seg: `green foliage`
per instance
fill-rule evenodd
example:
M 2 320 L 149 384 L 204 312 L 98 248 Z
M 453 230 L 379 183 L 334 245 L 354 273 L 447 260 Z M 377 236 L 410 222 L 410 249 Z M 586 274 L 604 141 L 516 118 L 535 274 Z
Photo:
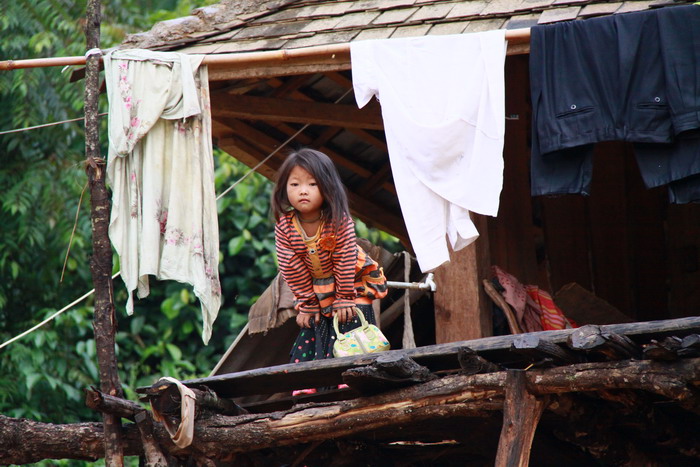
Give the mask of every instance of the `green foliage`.
M 92 288 L 89 263 L 92 248 L 88 193 L 83 198 L 74 234 L 74 222 L 86 180 L 83 168 L 84 135 L 81 121 L 27 132 L 0 135 L 0 291 L 0 343 L 28 329 Z M 204 346 L 201 340 L 202 327 L 200 305 L 189 286 L 172 281 L 151 281 L 151 296 L 135 302 L 134 316 L 124 314 L 127 295 L 120 277 L 114 283 L 118 328 L 116 337 L 118 368 L 127 399 L 138 401 L 135 389 L 166 375 L 181 379 L 206 376 L 246 323 L 248 310 L 276 274 L 273 226 L 268 214 L 271 183 L 258 174 L 251 174 L 218 201 L 220 248 L 220 275 L 224 299 L 209 345 Z M 92 324 L 93 304 L 89 298 L 29 335 L 0 350 L 0 414 L 57 423 L 97 420 L 99 415 L 84 406 L 82 390 L 88 386 L 100 386 Z M 0 60 L 84 54 L 82 25 L 86 0 L 17 0 L 3 3 L 4 12 L 0 17 Z M 0 126 L 0 131 L 82 116 L 84 81 L 70 82 L 70 73 L 54 68 L 40 68 L 0 73 Z M 128 33 L 150 28 L 155 19 L 161 20 L 188 14 L 191 8 L 216 2 L 209 0 L 113 0 L 103 5 L 102 47 L 114 46 Z M 250 170 L 244 165 L 217 150 L 216 154 L 216 191 L 221 193 Z M 396 239 L 357 222 L 358 234 L 393 250 Z M 60 280 L 68 244 L 71 248 L 64 279 Z M 51 461 L 50 465 L 85 465 L 74 461 Z M 106 154 L 106 133 L 103 120 L 102 153 Z M 106 99 L 102 97 L 101 112 L 107 111 Z M 118 271 L 118 257 L 113 270 Z
M 0 278 L 0 343 L 17 335 L 92 288 L 89 264 L 91 245 L 88 195 L 84 197 L 74 235 L 71 231 L 86 180 L 83 167 L 84 141 L 82 121 L 0 136 Z M 95 419 L 96 414 L 84 407 L 81 389 L 99 383 L 91 322 L 92 306 L 88 300 L 26 337 L 0 350 L 0 413 L 46 421 L 65 422 Z M 129 398 L 137 400 L 132 388 L 151 383 L 154 376 L 169 374 L 182 379 L 206 373 L 244 321 L 245 315 L 229 316 L 237 310 L 233 304 L 221 312 L 226 329 L 217 329 L 218 345 L 202 346 L 199 307 L 179 283 L 155 287 L 151 298 L 137 303 L 136 315 L 127 318 L 123 312 L 126 295 L 119 278 L 114 286 L 120 323 L 117 339 L 121 377 Z M 0 60 L 82 55 L 85 51 L 83 30 L 86 0 L 18 0 L 3 3 L 3 13 L 0 17 Z M 70 82 L 70 72 L 54 67 L 0 72 L 0 130 L 7 130 L 82 116 L 85 81 Z M 210 3 L 169 0 L 115 0 L 103 3 L 102 48 L 110 47 L 123 40 L 126 34 L 150 28 L 156 16 L 165 18 L 163 11 L 194 7 Z M 72 244 L 64 279 L 60 281 L 67 245 Z M 102 131 L 102 154 L 106 153 L 106 131 Z M 102 113 L 107 105 L 104 95 L 100 103 Z

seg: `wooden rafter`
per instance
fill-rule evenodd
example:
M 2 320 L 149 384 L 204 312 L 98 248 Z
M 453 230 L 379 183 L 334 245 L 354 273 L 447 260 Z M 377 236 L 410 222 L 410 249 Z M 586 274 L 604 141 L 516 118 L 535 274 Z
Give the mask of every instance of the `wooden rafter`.
M 388 148 L 386 142 L 372 133 L 361 128 L 347 127 L 346 130 L 359 137 L 366 142 L 378 148 L 388 154 Z M 348 89 L 352 88 L 352 82 L 340 73 L 333 72 L 331 73 L 324 73 L 328 78 L 340 85 L 341 89 Z M 291 98 L 307 101 L 313 101 L 313 99 L 302 92 L 302 91 L 298 89 L 288 95 Z M 269 80 L 270 84 L 280 86 L 284 86 L 282 80 L 278 79 Z
M 221 117 L 268 121 L 278 121 L 296 123 L 307 123 L 327 126 L 350 127 L 383 130 L 383 124 L 378 104 L 371 104 L 362 109 L 358 109 L 356 105 L 314 102 L 242 95 L 229 95 L 226 99 L 227 103 L 226 107 L 218 106 L 212 108 L 212 117 L 217 119 Z
M 221 118 L 215 120 L 215 134 L 220 140 L 235 137 L 241 137 L 246 139 L 253 145 L 259 147 L 261 151 L 272 152 L 280 143 L 278 140 L 256 129 L 247 123 L 236 119 Z M 344 157 L 340 154 L 325 146 L 317 146 L 313 140 L 308 136 L 303 133 L 297 136 L 298 141 L 305 145 L 313 145 L 328 154 L 335 163 L 355 173 L 364 178 L 368 178 L 372 176 L 372 172 L 368 169 Z M 277 129 L 284 132 L 287 136 L 291 136 L 297 130 L 284 124 L 276 124 Z M 382 188 L 395 195 L 395 187 L 391 184 L 387 182 L 382 185 Z M 251 166 L 258 162 L 251 164 L 245 161 L 243 162 Z
M 298 91 L 298 89 L 310 79 L 310 75 L 300 75 L 289 78 L 285 81 L 275 78 L 268 80 L 270 84 L 275 87 L 270 96 L 271 97 L 293 97 Z
M 378 171 L 377 171 L 362 185 L 361 190 L 367 197 L 377 192 L 388 180 L 391 174 L 391 167 L 388 161 L 382 165 Z

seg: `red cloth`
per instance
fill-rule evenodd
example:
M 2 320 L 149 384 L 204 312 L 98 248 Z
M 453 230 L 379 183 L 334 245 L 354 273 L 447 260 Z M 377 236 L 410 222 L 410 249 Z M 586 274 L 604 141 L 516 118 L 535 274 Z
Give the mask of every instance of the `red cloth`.
M 543 330 L 553 330 L 578 327 L 573 321 L 568 319 L 561 310 L 554 302 L 550 294 L 536 286 L 532 285 L 526 285 L 525 289 L 530 298 L 537 304 L 540 311 L 540 319 Z
M 557 307 L 549 293 L 534 285 L 522 285 L 515 277 L 504 271 L 497 266 L 493 266 L 492 270 L 495 277 L 504 289 L 503 296 L 507 303 L 512 307 L 519 325 L 524 332 L 532 332 L 577 327 L 574 323 L 567 319 L 561 310 Z

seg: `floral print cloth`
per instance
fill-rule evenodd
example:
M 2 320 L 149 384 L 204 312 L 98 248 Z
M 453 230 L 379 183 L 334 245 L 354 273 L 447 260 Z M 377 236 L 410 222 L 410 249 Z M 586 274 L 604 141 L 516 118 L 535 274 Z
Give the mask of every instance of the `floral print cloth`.
M 221 291 L 218 273 L 219 244 L 211 134 L 211 118 L 207 68 L 200 66 L 203 57 L 169 52 L 155 52 L 144 50 L 123 50 L 112 52 L 104 57 L 109 113 L 109 148 L 107 170 L 107 180 L 112 189 L 112 207 L 109 231 L 110 238 L 119 256 L 121 273 L 129 295 L 125 310 L 130 316 L 133 312 L 133 290 L 142 298 L 150 294 L 148 276 L 192 284 L 196 295 L 200 300 L 203 318 L 203 341 L 207 344 L 212 332 L 212 326 L 221 304 Z

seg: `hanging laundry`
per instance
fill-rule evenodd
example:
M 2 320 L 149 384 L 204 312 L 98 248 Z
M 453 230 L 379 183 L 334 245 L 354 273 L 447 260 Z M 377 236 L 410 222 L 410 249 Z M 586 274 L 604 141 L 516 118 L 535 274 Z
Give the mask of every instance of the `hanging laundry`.
M 470 218 L 470 211 L 493 216 L 497 214 L 503 179 L 503 149 L 505 125 L 505 99 L 504 68 L 506 47 L 505 30 L 471 34 L 360 41 L 351 43 L 352 78 L 357 105 L 362 109 L 374 95 L 380 100 L 393 177 L 406 226 L 421 269 L 431 271 L 450 259 L 445 235 L 456 252 L 478 238 L 478 233 Z
M 211 122 L 207 68 L 200 65 L 203 57 L 189 56 L 183 54 L 142 50 L 124 50 L 110 53 L 104 59 L 109 110 L 109 145 L 107 180 L 113 191 L 109 236 L 120 258 L 121 275 L 129 294 L 126 309 L 128 315 L 133 313 L 133 290 L 142 298 L 149 294 L 149 274 L 161 280 L 172 280 L 192 284 L 196 295 L 200 300 L 203 319 L 203 341 L 207 344 L 212 332 L 212 326 L 221 304 L 221 291 L 218 273 L 218 224 L 214 184 L 214 169 L 211 140 Z
M 535 285 L 524 285 L 516 278 L 499 267 L 494 265 L 491 269 L 497 284 L 502 290 L 503 299 L 512 307 L 519 326 L 525 332 L 535 332 L 545 330 L 554 330 L 578 327 L 573 321 L 568 319 L 554 301 L 550 294 Z
M 589 194 L 592 170 L 593 144 L 600 141 L 617 140 L 633 142 L 638 164 L 646 185 L 652 187 L 670 183 L 671 199 L 675 199 L 673 182 L 700 173 L 700 138 L 697 133 L 700 123 L 698 94 L 687 90 L 700 88 L 700 9 L 695 6 L 683 6 L 539 26 L 531 28 L 530 77 L 532 104 L 531 182 L 533 195 L 573 193 Z

